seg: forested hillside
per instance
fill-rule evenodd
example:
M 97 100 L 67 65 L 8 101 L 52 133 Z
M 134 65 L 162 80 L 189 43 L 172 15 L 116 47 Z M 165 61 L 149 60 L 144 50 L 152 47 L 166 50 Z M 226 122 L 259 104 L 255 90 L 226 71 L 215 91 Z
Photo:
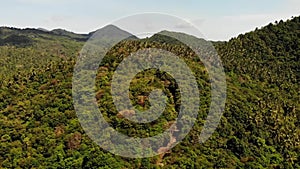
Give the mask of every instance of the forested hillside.
M 161 117 L 154 123 L 149 123 L 138 125 L 122 118 L 114 107 L 110 91 L 111 78 L 118 64 L 131 53 L 138 50 L 155 47 L 169 51 L 177 55 L 185 61 L 195 74 L 200 93 L 201 108 L 196 124 L 186 138 L 169 152 L 156 157 L 137 159 L 125 158 L 114 155 L 102 149 L 89 138 L 81 127 L 74 110 L 72 99 L 72 80 L 74 65 L 81 49 L 90 35 L 79 35 L 62 30 L 46 31 L 31 29 L 0 28 L 0 58 L 1 62 L 0 83 L 0 168 L 300 168 L 300 108 L 299 104 L 300 48 L 300 16 L 284 22 L 280 21 L 275 23 L 234 38 L 227 42 L 213 43 L 222 60 L 226 72 L 227 84 L 227 100 L 224 114 L 217 129 L 209 140 L 202 144 L 199 143 L 199 136 L 209 110 L 210 94 L 210 86 L 207 72 L 202 64 L 196 57 L 194 52 L 186 46 L 175 40 L 166 36 L 155 35 L 146 39 L 129 39 L 121 42 L 108 52 L 98 70 L 95 95 L 99 108 L 109 123 L 117 130 L 130 136 L 146 137 L 156 135 L 169 127 L 176 118 L 180 99 L 176 82 L 170 75 L 152 69 L 139 73 L 132 81 L 130 88 L 132 102 L 139 110 L 146 110 L 150 107 L 148 96 L 152 90 L 158 88 L 163 90 L 169 98 L 166 109 Z

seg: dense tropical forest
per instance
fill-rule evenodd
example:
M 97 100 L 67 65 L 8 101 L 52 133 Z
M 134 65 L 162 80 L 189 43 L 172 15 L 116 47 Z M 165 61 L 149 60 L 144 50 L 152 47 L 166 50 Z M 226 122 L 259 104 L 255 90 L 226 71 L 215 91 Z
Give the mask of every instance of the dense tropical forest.
M 122 113 L 133 113 L 131 112 L 118 112 L 113 104 L 110 87 L 113 74 L 120 62 L 132 53 L 141 49 L 158 48 L 174 53 L 184 60 L 194 73 L 200 91 L 200 108 L 196 123 L 184 140 L 168 152 L 149 158 L 139 158 L 135 159 L 118 156 L 104 150 L 91 140 L 82 128 L 75 113 L 72 98 L 72 79 L 74 67 L 77 58 L 84 44 L 93 34 L 77 34 L 59 29 L 51 31 L 47 31 L 40 29 L 20 29 L 4 27 L 0 27 L 0 86 L 0 168 L 153 168 L 288 168 L 300 168 L 300 99 L 299 95 L 300 61 L 300 17 L 294 17 L 289 20 L 276 22 L 237 37 L 225 42 L 212 42 L 222 60 L 226 74 L 227 86 L 227 97 L 225 110 L 217 129 L 205 143 L 199 143 L 199 136 L 208 113 L 210 100 L 210 87 L 208 74 L 204 66 L 189 47 L 170 37 L 157 34 L 151 37 L 144 39 L 133 38 L 122 41 L 109 51 L 99 66 L 96 81 L 95 97 L 99 108 L 107 120 L 114 129 L 129 136 L 146 137 L 160 133 L 170 126 L 178 114 L 178 108 L 180 104 L 180 96 L 177 83 L 171 76 L 163 72 L 151 69 L 138 73 L 132 81 L 130 87 L 130 97 L 133 105 L 140 110 L 146 110 L 150 107 L 148 93 L 157 88 L 163 90 L 168 98 L 167 106 L 161 117 L 152 123 L 136 124 L 122 118 Z

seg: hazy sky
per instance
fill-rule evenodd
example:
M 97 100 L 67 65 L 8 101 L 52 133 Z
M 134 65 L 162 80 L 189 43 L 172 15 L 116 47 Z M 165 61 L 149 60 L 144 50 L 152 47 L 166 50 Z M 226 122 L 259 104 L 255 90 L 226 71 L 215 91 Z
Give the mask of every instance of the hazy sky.
M 300 15 L 300 0 L 184 0 L 146 0 L 61 0 L 7 0 L 1 2 L 0 13 L 2 17 L 0 19 L 0 26 L 8 26 L 24 28 L 26 27 L 35 28 L 41 27 L 48 29 L 62 28 L 68 30 L 78 33 L 86 33 L 100 28 L 116 19 L 129 15 L 146 12 L 155 12 L 168 14 L 177 16 L 186 20 L 194 24 L 208 39 L 215 40 L 227 40 L 240 34 L 260 27 L 280 19 L 286 20 L 294 16 Z

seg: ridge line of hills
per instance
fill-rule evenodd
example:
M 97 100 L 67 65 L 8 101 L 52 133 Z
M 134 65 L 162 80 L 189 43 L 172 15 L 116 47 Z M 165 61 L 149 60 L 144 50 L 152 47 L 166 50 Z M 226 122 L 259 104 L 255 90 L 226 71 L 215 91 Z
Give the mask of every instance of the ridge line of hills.
M 87 33 L 77 33 L 61 28 L 57 28 L 50 30 L 49 30 L 42 28 L 21 28 L 5 26 L 0 26 L 0 30 L 6 29 L 18 31 L 24 31 L 24 33 L 30 33 L 28 32 L 37 33 L 44 33 L 48 34 L 57 35 L 68 37 L 76 40 L 83 41 L 87 40 L 90 37 L 94 34 L 97 30 Z M 291 19 L 287 19 L 286 21 L 281 20 L 279 21 L 274 21 L 274 23 L 270 23 L 269 25 L 262 26 L 261 28 L 257 28 L 255 29 L 256 31 L 264 28 L 271 25 L 275 24 L 275 25 L 280 23 L 289 21 L 295 18 L 298 18 L 293 16 Z M 215 42 L 227 42 L 233 39 L 237 38 L 242 35 L 250 33 L 252 31 L 241 34 L 240 34 L 235 37 L 230 38 L 232 39 L 222 41 L 216 40 L 210 40 L 208 41 Z M 110 24 L 105 26 L 102 28 L 109 27 L 114 27 L 119 29 L 121 29 L 116 26 Z M 162 30 L 161 32 L 168 31 L 166 30 Z M 100 29 L 102 29 L 101 27 Z

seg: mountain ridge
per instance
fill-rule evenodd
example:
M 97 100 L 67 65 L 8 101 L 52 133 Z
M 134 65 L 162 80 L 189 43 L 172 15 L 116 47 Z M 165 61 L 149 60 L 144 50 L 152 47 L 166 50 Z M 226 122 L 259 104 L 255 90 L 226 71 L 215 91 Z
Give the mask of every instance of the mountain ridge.
M 57 28 L 50 30 L 49 30 L 42 28 L 36 28 L 38 29 L 32 28 L 21 28 L 4 26 L 0 26 L 0 31 L 4 29 L 8 29 L 12 30 L 29 32 L 31 31 L 39 33 L 47 33 L 55 35 L 60 35 L 72 38 L 77 37 L 79 38 L 76 40 L 88 40 L 89 36 L 90 37 L 96 32 L 100 29 L 108 29 L 106 28 L 113 29 L 118 29 L 127 32 L 126 30 L 123 30 L 118 27 L 115 25 L 110 24 L 108 25 L 107 25 L 94 31 L 92 31 L 88 33 L 76 33 L 72 31 L 67 30 L 62 28 Z M 272 25 L 276 25 L 284 22 L 288 22 L 296 19 L 300 17 L 294 17 L 294 16 L 285 21 L 281 20 L 279 21 L 275 21 L 259 28 L 258 27 L 254 30 L 258 31 L 267 28 L 265 27 L 269 27 Z M 217 40 L 205 40 L 215 43 L 219 43 L 228 42 L 234 39 L 237 39 L 241 37 L 254 31 L 253 30 L 242 34 L 239 34 L 235 37 L 230 38 L 232 39 L 226 40 L 221 40 L 223 41 Z M 167 30 L 163 30 L 163 31 L 158 32 L 155 34 L 162 34 L 170 32 L 177 33 L 181 34 L 180 33 L 182 32 L 175 32 Z

